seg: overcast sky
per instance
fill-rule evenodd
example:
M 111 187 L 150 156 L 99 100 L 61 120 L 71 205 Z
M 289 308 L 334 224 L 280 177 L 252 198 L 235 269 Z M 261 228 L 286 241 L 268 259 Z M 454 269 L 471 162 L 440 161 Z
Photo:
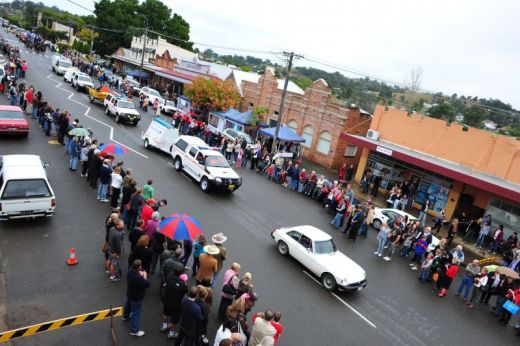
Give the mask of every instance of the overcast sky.
M 405 0 L 338 0 L 312 1 L 308 0 L 290 1 L 273 0 L 251 1 L 226 0 L 222 1 L 206 0 L 179 1 L 175 0 L 162 1 L 187 20 L 191 27 L 191 37 L 193 41 L 222 46 L 265 51 L 291 51 L 347 69 L 359 71 L 399 82 L 407 80 L 411 70 L 418 67 L 422 68 L 423 74 L 421 86 L 424 90 L 500 99 L 520 110 L 520 28 L 519 23 L 520 1 L 510 0 L 493 1 L 489 0 L 423 0 L 419 1 Z M 79 14 L 89 14 L 85 10 L 65 0 L 42 0 L 45 4 L 58 7 Z M 211 48 L 218 53 L 256 54 Z M 94 0 L 76 1 L 93 10 Z M 305 60 L 299 60 L 296 65 L 315 65 Z M 277 56 L 269 55 L 274 62 Z

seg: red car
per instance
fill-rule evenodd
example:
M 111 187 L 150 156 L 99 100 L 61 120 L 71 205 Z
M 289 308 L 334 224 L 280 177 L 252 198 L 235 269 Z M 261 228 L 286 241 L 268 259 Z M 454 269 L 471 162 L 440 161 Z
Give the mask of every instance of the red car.
M 0 105 L 0 134 L 17 134 L 25 136 L 28 136 L 29 132 L 29 124 L 22 111 L 20 107 L 16 106 L 8 106 Z

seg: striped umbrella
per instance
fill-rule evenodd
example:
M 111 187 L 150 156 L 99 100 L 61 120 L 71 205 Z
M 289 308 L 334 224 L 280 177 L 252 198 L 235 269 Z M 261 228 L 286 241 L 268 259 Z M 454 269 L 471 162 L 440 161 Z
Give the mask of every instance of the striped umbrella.
M 126 148 L 118 144 L 112 143 L 108 143 L 110 144 L 104 144 L 100 146 L 100 150 L 103 152 L 108 153 L 106 154 L 119 155 L 125 154 L 129 151 Z
M 171 239 L 182 240 L 192 240 L 202 233 L 200 226 L 200 222 L 193 217 L 186 213 L 176 213 L 162 220 L 159 225 L 159 232 L 167 237 Z

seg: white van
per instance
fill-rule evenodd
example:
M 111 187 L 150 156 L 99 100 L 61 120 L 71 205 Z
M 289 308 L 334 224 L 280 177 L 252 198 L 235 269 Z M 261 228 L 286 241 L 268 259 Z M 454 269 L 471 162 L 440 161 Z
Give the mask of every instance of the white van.
M 156 148 L 167 153 L 170 153 L 173 145 L 179 136 L 179 131 L 175 128 L 160 118 L 157 117 L 153 119 L 148 128 L 144 133 L 141 138 L 143 142 L 145 148 L 155 147 Z
M 38 155 L 4 155 L 0 157 L 0 220 L 5 220 L 21 218 L 50 217 L 54 215 L 56 200 L 54 193 L 48 180 L 44 165 Z
M 51 63 L 51 67 L 52 71 L 56 73 L 58 75 L 64 75 L 66 72 L 68 68 L 72 67 L 72 63 L 71 60 L 64 57 L 60 55 L 53 55 L 52 58 Z

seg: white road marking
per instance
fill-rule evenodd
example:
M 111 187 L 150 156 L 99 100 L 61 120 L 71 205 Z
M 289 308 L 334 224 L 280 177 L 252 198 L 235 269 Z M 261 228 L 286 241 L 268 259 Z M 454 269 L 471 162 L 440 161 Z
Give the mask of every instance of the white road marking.
M 83 107 L 88 108 L 83 115 L 88 118 L 97 122 L 109 128 L 109 140 L 120 145 L 144 158 L 148 159 L 149 157 L 118 141 L 113 138 L 113 127 L 87 114 L 90 112 L 91 108 L 76 100 L 72 98 L 75 94 L 67 90 L 60 87 L 63 83 L 52 78 L 53 74 L 49 74 L 46 78 L 55 82 L 58 83 L 55 87 L 70 94 L 68 98 L 71 101 Z
M 334 292 L 330 292 L 332 296 L 336 298 L 338 300 L 344 305 L 357 315 L 373 328 L 377 328 L 377 326 L 353 307 L 349 304 L 346 302 Z M 315 282 L 319 285 L 322 286 L 322 284 L 315 278 L 309 273 L 307 271 L 303 270 L 304 275 L 305 274 Z

